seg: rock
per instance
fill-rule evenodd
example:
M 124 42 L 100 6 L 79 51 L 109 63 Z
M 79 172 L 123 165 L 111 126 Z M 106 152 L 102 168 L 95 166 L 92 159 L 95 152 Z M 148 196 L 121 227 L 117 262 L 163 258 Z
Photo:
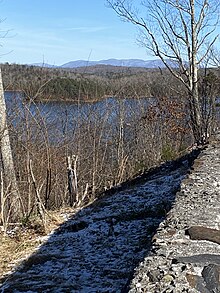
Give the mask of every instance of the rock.
M 190 239 L 195 240 L 205 240 L 214 242 L 218 244 L 220 244 L 220 230 L 213 229 L 201 226 L 192 226 L 192 227 L 186 230 L 186 234 L 190 236 Z
M 172 260 L 173 263 L 200 263 L 204 265 L 213 264 L 220 265 L 220 255 L 212 254 L 197 254 L 199 255 L 194 255 L 187 257 L 178 257 Z
M 218 266 L 214 264 L 210 264 L 210 265 L 204 267 L 203 271 L 202 272 L 203 279 L 205 280 L 206 285 L 207 289 L 208 289 L 212 292 L 220 292 L 220 266 Z
M 141 288 L 142 287 L 141 283 L 137 283 L 136 286 L 137 288 Z
M 172 264 L 171 269 L 172 271 L 175 275 L 180 274 L 183 272 L 182 265 L 180 264 Z
M 55 232 L 58 234 L 61 234 L 65 232 L 67 233 L 76 232 L 77 232 L 84 229 L 88 227 L 88 223 L 84 221 L 79 221 L 81 222 L 70 223 L 66 222 L 68 223 L 66 225 L 62 225 L 64 226 Z
M 156 282 L 160 279 L 161 275 L 160 271 L 156 270 L 151 270 L 153 271 L 148 272 L 147 276 L 149 277 L 150 282 L 154 283 L 155 282 Z
M 163 282 L 170 284 L 174 279 L 174 277 L 172 275 L 168 274 L 166 274 L 162 279 Z
M 186 278 L 190 286 L 195 289 L 199 291 L 199 292 L 206 293 L 210 293 L 210 291 L 206 288 L 203 278 L 199 276 L 192 274 L 187 273 L 186 276 Z

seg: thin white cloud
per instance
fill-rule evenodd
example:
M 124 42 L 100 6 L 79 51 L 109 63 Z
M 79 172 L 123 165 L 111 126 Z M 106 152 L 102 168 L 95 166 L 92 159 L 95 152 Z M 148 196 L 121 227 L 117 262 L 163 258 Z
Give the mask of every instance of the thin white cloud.
M 104 26 L 100 26 L 90 27 L 84 26 L 86 27 L 81 26 L 83 27 L 73 27 L 67 28 L 64 30 L 71 31 L 78 31 L 84 33 L 91 33 L 96 32 L 103 31 L 109 28 L 110 27 Z

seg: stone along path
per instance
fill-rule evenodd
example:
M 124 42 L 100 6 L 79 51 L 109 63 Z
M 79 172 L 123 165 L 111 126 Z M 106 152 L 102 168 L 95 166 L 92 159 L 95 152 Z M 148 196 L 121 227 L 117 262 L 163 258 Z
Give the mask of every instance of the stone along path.
M 4 277 L 0 286 L 2 292 L 48 292 L 107 293 L 128 292 L 129 285 L 133 277 L 134 270 L 141 262 L 140 271 L 140 277 L 145 287 L 144 259 L 148 254 L 151 248 L 151 238 L 157 228 L 165 217 L 175 199 L 175 194 L 179 190 L 181 182 L 186 175 L 194 157 L 189 155 L 176 162 L 168 163 L 134 180 L 131 185 L 112 194 L 106 195 L 89 206 L 83 209 L 69 219 L 49 236 L 34 254 L 15 268 L 11 273 Z M 187 225 L 185 214 L 188 212 L 181 206 L 180 210 L 176 212 L 178 216 L 175 229 Z M 132 287 L 139 286 L 135 278 Z M 180 252 L 185 256 L 189 254 L 188 248 L 185 253 Z M 161 245 L 162 253 L 167 253 Z M 139 269 L 136 276 L 139 279 Z M 210 192 L 207 186 L 206 192 Z
M 156 234 L 153 238 L 153 243 L 151 252 L 136 269 L 135 276 L 130 286 L 130 293 L 149 292 L 147 293 L 175 292 L 173 293 L 186 292 L 215 293 L 220 292 L 220 145 L 218 140 L 201 152 L 199 157 L 195 162 L 191 173 L 181 184 L 181 190 L 177 194 L 174 206 L 164 221 L 160 223 L 159 227 Z

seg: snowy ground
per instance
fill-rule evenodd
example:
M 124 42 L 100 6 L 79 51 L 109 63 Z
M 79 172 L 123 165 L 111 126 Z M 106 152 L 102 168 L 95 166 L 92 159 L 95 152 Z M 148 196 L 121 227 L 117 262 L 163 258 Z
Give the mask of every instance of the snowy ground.
M 108 293 L 127 292 L 129 284 L 133 276 L 134 270 L 149 252 L 151 245 L 151 238 L 157 228 L 170 208 L 175 199 L 175 193 L 179 189 L 181 181 L 188 171 L 191 158 L 187 157 L 177 163 L 170 163 L 135 181 L 135 184 L 121 191 L 116 192 L 112 195 L 107 195 L 80 211 L 52 233 L 33 255 L 11 273 L 0 287 L 2 292 L 47 292 Z
M 219 210 L 220 212 L 220 136 L 217 141 L 212 141 L 201 153 L 194 163 L 192 172 L 181 182 L 181 191 L 176 194 L 176 198 L 172 208 L 166 218 L 160 225 L 154 237 L 151 252 L 139 265 L 136 269 L 135 275 L 130 285 L 130 289 L 129 293 L 160 293 L 164 292 L 169 293 L 178 293 L 182 292 L 189 293 L 215 293 L 220 292 L 220 219 Z M 203 232 L 198 235 L 187 232 L 191 229 L 196 229 Z

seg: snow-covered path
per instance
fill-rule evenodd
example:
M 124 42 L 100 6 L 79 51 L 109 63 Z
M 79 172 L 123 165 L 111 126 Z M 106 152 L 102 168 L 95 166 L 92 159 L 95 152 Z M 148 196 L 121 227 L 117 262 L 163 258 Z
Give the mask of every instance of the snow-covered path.
M 130 285 L 129 293 L 160 293 L 164 292 L 169 293 L 220 293 L 220 132 L 213 141 L 203 149 L 198 157 L 195 161 L 191 173 L 181 182 L 181 190 L 176 195 L 175 201 L 171 210 L 164 221 L 160 223 L 153 240 L 151 252 L 139 265 L 135 271 L 135 275 Z
M 151 238 L 175 199 L 175 194 L 188 170 L 193 156 L 189 156 L 175 163 L 169 163 L 145 176 L 134 181 L 134 184 L 121 191 L 118 191 L 111 195 L 106 195 L 89 206 L 83 209 L 53 232 L 39 249 L 10 275 L 1 286 L 1 292 L 49 292 L 106 293 L 127 292 L 127 288 L 133 275 L 134 269 L 144 258 L 148 254 L 151 247 Z

